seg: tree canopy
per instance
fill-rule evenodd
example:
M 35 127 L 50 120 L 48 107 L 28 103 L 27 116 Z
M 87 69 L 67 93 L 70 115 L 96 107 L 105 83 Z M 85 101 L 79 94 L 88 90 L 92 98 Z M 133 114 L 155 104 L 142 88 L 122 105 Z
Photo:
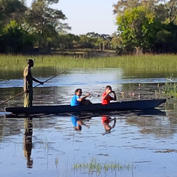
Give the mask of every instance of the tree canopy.
M 128 1 L 120 0 L 114 7 L 114 11 L 117 15 L 118 34 L 117 37 L 121 40 L 121 44 L 122 45 L 118 44 L 118 48 L 120 48 L 123 53 L 131 53 L 135 51 L 137 52 L 140 50 L 143 52 L 157 52 L 155 53 L 161 52 L 165 53 L 166 52 L 175 53 L 177 50 L 177 36 L 176 32 L 177 26 L 177 16 L 176 18 L 177 10 L 177 1 L 171 0 L 165 3 L 161 1 L 149 0 L 151 1 L 139 0 L 126 0 Z
M 71 28 L 65 21 L 67 18 L 62 11 L 54 8 L 53 4 L 59 3 L 59 0 L 33 0 L 31 6 L 27 7 L 25 3 L 27 0 L 0 0 L 0 53 L 22 53 L 47 52 L 47 53 L 53 50 L 74 49 L 79 49 L 88 48 L 96 50 L 116 49 L 118 54 L 128 54 L 136 52 L 171 53 L 177 53 L 177 0 L 171 0 L 166 1 L 162 0 L 118 0 L 116 4 L 113 5 L 113 12 L 116 16 L 117 32 L 111 35 L 105 34 L 99 34 L 95 32 L 89 32 L 83 35 L 77 35 L 68 33 Z
M 34 0 L 30 8 L 26 7 L 23 0 L 1 0 L 0 3 L 0 43 L 2 44 L 0 47 L 0 52 L 8 52 L 17 53 L 22 52 L 29 51 L 29 48 L 33 49 L 35 46 L 39 48 L 47 48 L 52 40 L 56 41 L 56 37 L 61 30 L 69 29 L 69 27 L 66 23 L 62 23 L 61 20 L 64 21 L 66 17 L 61 10 L 53 9 L 49 5 L 53 3 L 58 3 L 58 0 Z M 23 45 L 25 47 L 19 47 Z M 13 45 L 16 44 L 16 48 L 15 45 Z

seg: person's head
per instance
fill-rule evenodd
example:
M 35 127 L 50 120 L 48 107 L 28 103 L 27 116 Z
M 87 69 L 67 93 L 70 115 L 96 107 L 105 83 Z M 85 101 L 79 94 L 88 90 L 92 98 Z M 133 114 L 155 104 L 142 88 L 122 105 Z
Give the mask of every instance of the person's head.
M 83 126 L 79 125 L 75 127 L 75 130 L 80 131 L 82 130 L 82 127 Z
M 109 85 L 108 84 L 105 88 L 105 90 L 106 92 L 111 91 L 112 91 L 112 87 Z
M 82 95 L 82 89 L 79 88 L 75 90 L 75 95 L 80 96 Z
M 104 127 L 106 132 L 109 132 L 111 130 L 111 126 L 109 124 L 105 124 Z
M 27 63 L 29 67 L 33 67 L 34 65 L 34 61 L 32 59 L 28 59 Z

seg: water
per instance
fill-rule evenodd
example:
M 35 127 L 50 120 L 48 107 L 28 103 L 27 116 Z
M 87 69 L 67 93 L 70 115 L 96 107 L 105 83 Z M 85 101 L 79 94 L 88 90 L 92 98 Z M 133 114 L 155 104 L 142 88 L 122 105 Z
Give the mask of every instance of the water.
M 6 177 L 33 176 L 44 177 L 79 177 L 96 176 L 147 177 L 151 176 L 154 177 L 175 177 L 177 172 L 176 168 L 177 150 L 176 146 L 177 142 L 177 134 L 176 99 L 168 99 L 168 103 L 161 106 L 156 111 L 140 112 L 131 112 L 129 111 L 112 113 L 106 114 L 111 118 L 116 120 L 115 126 L 110 133 L 106 133 L 102 121 L 102 115 L 83 115 L 82 130 L 78 131 L 74 130 L 71 120 L 71 115 L 66 116 L 56 115 L 41 115 L 33 117 L 27 117 L 15 118 L 10 115 L 4 115 L 3 108 L 6 106 L 23 106 L 23 97 L 21 96 L 10 101 L 1 107 L 0 118 L 0 160 L 1 176 Z M 84 70 L 75 69 L 64 74 L 58 76 L 48 82 L 42 86 L 34 88 L 34 105 L 38 105 L 69 104 L 74 92 L 75 88 L 82 88 L 85 95 L 89 91 L 92 95 L 89 99 L 95 103 L 100 102 L 101 98 L 100 96 L 104 90 L 105 85 L 110 84 L 117 93 L 119 101 L 125 100 L 152 99 L 162 97 L 155 90 L 163 88 L 163 84 L 167 81 L 165 76 L 161 75 L 143 76 L 138 74 L 130 75 L 120 69 Z M 12 77 L 8 76 L 4 74 L 0 82 L 0 100 L 4 100 L 22 91 L 23 82 L 20 73 L 14 73 Z M 50 69 L 48 73 L 43 74 L 44 70 L 32 74 L 41 80 L 45 80 L 60 71 Z M 113 125 L 113 120 L 109 125 Z

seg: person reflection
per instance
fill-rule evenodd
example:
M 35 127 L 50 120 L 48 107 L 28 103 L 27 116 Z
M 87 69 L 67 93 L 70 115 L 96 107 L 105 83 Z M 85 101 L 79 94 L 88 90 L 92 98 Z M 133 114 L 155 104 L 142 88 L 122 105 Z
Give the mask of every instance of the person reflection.
M 32 122 L 32 118 L 26 118 L 24 121 L 25 130 L 24 137 L 24 148 L 23 146 L 24 154 L 25 158 L 26 156 L 27 162 L 27 168 L 32 168 L 33 164 L 33 160 L 31 159 L 32 143 L 33 126 Z
M 88 128 L 90 127 L 84 123 L 81 118 L 76 117 L 78 116 L 72 115 L 71 117 L 71 121 L 75 130 L 80 131 L 82 130 L 82 125 L 83 125 Z
M 112 119 L 110 116 L 104 115 L 102 117 L 102 125 L 104 126 L 105 132 L 103 135 L 109 133 L 111 133 L 111 129 L 115 127 L 116 123 L 116 118 Z M 110 124 L 113 120 L 113 124 L 111 126 Z

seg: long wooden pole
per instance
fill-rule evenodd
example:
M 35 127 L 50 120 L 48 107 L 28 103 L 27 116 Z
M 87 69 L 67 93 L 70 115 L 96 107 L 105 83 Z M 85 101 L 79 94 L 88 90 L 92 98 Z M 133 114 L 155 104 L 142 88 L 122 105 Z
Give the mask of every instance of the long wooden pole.
M 0 105 L 2 105 L 10 100 L 15 98 L 16 97 L 20 96 L 21 95 L 25 93 L 23 92 L 25 91 L 21 92 L 5 100 L 0 103 Z M 62 72 L 56 75 L 49 78 L 42 83 L 45 83 L 54 78 L 61 74 L 65 73 L 65 71 Z M 37 87 L 42 84 L 38 84 L 33 87 L 33 88 Z

